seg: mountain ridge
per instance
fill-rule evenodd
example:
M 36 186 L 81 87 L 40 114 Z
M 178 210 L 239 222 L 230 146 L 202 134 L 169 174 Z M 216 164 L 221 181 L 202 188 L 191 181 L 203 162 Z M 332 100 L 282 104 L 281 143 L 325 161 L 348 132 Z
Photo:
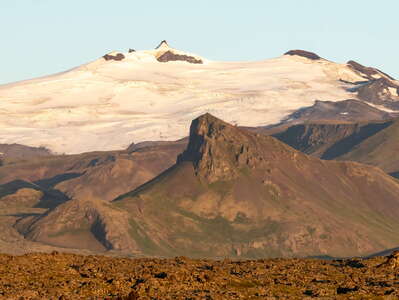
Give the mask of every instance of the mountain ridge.
M 186 151 L 179 158 L 177 164 L 150 182 L 116 199 L 113 204 L 129 213 L 136 225 L 137 234 L 153 241 L 141 250 L 167 254 L 172 250 L 185 255 L 220 256 L 227 255 L 248 257 L 304 255 L 325 255 L 338 256 L 368 254 L 379 248 L 386 249 L 386 234 L 394 228 L 393 224 L 381 231 L 379 218 L 394 223 L 393 216 L 399 213 L 399 200 L 394 191 L 399 189 L 399 183 L 377 168 L 349 162 L 326 162 L 307 156 L 270 137 L 250 133 L 219 120 L 207 114 L 193 121 L 190 133 L 190 141 Z M 269 146 L 254 159 L 252 150 L 241 152 L 241 147 L 252 148 L 264 143 Z M 236 147 L 234 142 L 244 137 L 248 139 Z M 378 195 L 383 199 L 381 203 L 375 203 L 372 199 Z M 356 234 L 344 230 L 350 223 Z M 393 234 L 389 239 L 394 246 L 396 242 Z M 357 246 L 347 246 L 346 238 Z M 202 243 L 194 243 L 194 236 L 196 241 L 201 238 Z M 307 230 L 313 227 L 311 235 Z M 244 160 L 238 154 L 244 154 Z M 253 144 L 251 139 L 258 141 Z M 320 222 L 327 219 L 332 221 Z
M 395 110 L 397 101 L 395 89 L 397 82 L 380 72 L 351 64 L 340 64 L 323 59 L 313 60 L 297 54 L 253 62 L 233 62 L 211 61 L 197 55 L 175 49 L 168 45 L 154 50 L 141 50 L 125 52 L 113 51 L 94 61 L 58 74 L 13 84 L 0 86 L 0 116 L 3 121 L 0 127 L 3 132 L 0 143 L 18 143 L 31 146 L 43 146 L 58 154 L 72 154 L 100 150 L 117 150 L 125 148 L 132 142 L 177 140 L 186 136 L 189 122 L 204 113 L 208 112 L 231 123 L 241 126 L 262 126 L 276 124 L 296 110 L 313 104 L 315 100 L 337 102 L 348 99 L 355 99 L 375 105 L 382 112 Z

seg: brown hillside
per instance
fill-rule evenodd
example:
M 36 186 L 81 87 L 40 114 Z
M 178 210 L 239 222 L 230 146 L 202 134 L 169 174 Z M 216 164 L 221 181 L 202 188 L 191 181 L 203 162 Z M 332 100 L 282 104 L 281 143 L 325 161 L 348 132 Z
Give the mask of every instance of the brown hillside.
M 85 153 L 77 155 L 67 155 L 42 158 L 36 158 L 0 167 L 0 198 L 2 185 L 18 180 L 31 182 L 43 189 L 55 189 L 71 198 L 92 197 L 110 201 L 119 195 L 127 192 L 153 178 L 174 164 L 178 155 L 185 149 L 186 141 L 163 144 L 138 147 L 132 151 L 118 151 Z
M 389 173 L 395 173 L 399 171 L 399 159 L 398 155 L 399 151 L 399 119 L 396 119 L 391 125 L 363 140 L 352 148 L 352 149 L 338 158 L 341 160 L 351 160 L 377 166 Z
M 32 251 L 46 251 L 59 247 L 67 247 L 70 252 L 74 248 L 96 251 L 114 250 L 134 252 L 133 241 L 122 231 L 128 228 L 124 214 L 109 208 L 105 202 L 110 201 L 119 195 L 127 192 L 153 178 L 176 162 L 177 155 L 183 151 L 186 144 L 185 140 L 182 145 L 179 141 L 160 145 L 152 143 L 141 144 L 128 151 L 98 152 L 41 158 L 33 158 L 0 167 L 0 229 L 3 233 L 0 238 L 0 251 L 8 253 L 24 253 Z M 109 230 L 109 235 L 102 230 Z
M 129 212 L 131 234 L 143 253 L 162 255 L 221 256 L 253 257 L 327 255 L 338 256 L 361 255 L 393 247 L 399 245 L 399 183 L 379 169 L 355 163 L 323 161 L 300 153 L 272 137 L 251 133 L 228 124 L 206 113 L 192 122 L 189 145 L 176 165 L 152 181 L 132 192 L 116 199 L 113 205 Z
M 91 250 L 97 252 L 102 252 L 106 250 L 115 250 L 132 253 L 137 247 L 134 242 L 130 237 L 128 231 L 129 224 L 125 213 L 113 208 L 106 202 L 99 199 L 79 199 L 71 200 L 59 206 L 48 213 L 38 216 L 32 216 L 21 219 L 15 226 L 27 239 L 37 242 L 60 247 Z

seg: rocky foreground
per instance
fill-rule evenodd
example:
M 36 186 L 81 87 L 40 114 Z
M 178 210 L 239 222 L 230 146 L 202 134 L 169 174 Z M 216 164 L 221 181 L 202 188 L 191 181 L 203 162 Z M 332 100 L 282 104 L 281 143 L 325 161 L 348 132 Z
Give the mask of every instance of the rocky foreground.
M 29 254 L 21 256 L 0 255 L 0 299 L 188 299 L 303 299 L 315 297 L 330 299 L 399 299 L 399 252 L 389 257 L 378 257 L 370 259 L 328 260 L 310 259 L 278 259 L 235 261 L 226 259 L 221 261 L 203 260 L 195 260 L 184 257 L 177 257 L 173 259 L 135 259 L 98 256 L 86 256 L 56 253 L 49 254 Z

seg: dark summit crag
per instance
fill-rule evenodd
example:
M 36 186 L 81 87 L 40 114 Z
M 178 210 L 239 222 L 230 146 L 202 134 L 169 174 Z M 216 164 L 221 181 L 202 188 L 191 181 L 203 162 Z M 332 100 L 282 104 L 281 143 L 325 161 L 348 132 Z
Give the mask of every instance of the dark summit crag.
M 158 61 L 160 62 L 179 61 L 185 61 L 194 64 L 201 64 L 204 62 L 200 59 L 196 59 L 195 57 L 186 55 L 176 54 L 171 51 L 167 51 L 157 58 Z
M 104 55 L 103 58 L 107 61 L 112 60 L 117 61 L 121 61 L 126 58 L 125 57 L 122 53 L 117 53 L 116 55 L 108 54 Z
M 287 52 L 283 55 L 294 55 L 304 57 L 313 60 L 318 60 L 322 58 L 318 55 L 312 52 L 307 51 L 303 50 L 291 50 Z

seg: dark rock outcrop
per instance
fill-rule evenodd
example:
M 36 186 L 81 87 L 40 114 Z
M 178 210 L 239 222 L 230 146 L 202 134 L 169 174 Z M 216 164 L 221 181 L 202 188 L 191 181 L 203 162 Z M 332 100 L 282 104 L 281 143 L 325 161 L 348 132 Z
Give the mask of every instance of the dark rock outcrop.
M 129 48 L 128 53 L 136 52 L 136 50 L 131 48 Z
M 387 77 L 392 80 L 394 80 L 394 78 L 387 74 L 375 68 L 370 67 L 366 67 L 355 61 L 351 60 L 347 62 L 347 65 L 354 70 L 359 72 L 366 76 L 369 80 L 372 80 L 377 79 L 372 76 L 374 75 L 381 76 L 381 74 Z
M 125 57 L 122 53 L 117 53 L 116 55 L 108 54 L 104 55 L 103 58 L 107 61 L 112 60 L 117 61 L 121 61 L 126 58 Z
M 174 53 L 171 51 L 167 51 L 157 58 L 158 61 L 160 62 L 179 61 L 184 61 L 195 64 L 201 64 L 204 62 L 200 59 L 198 59 L 192 56 L 178 54 Z
M 388 256 L 386 261 L 380 265 L 378 266 L 381 267 L 388 267 L 394 269 L 399 268 L 399 250 L 395 250 L 397 251 L 393 251 L 391 255 Z
M 393 116 L 389 113 L 378 109 L 358 100 L 352 99 L 340 101 L 324 101 L 316 100 L 313 106 L 302 108 L 296 111 L 285 118 L 281 123 L 299 123 L 312 121 L 323 122 L 334 122 L 336 123 L 341 121 L 350 122 L 373 121 L 390 119 Z
M 162 46 L 166 46 L 169 47 L 169 46 L 166 40 L 161 41 L 160 44 L 154 49 L 158 49 L 162 47 Z
M 294 55 L 304 57 L 313 60 L 318 60 L 322 58 L 318 55 L 312 52 L 307 51 L 303 50 L 291 50 L 287 52 L 283 55 Z
M 222 121 L 209 114 L 206 114 L 192 121 L 190 129 L 190 137 L 188 147 L 178 159 L 179 162 L 184 161 L 192 161 L 197 175 L 208 182 L 214 182 L 220 180 L 235 179 L 239 174 L 237 170 L 243 167 L 255 168 L 265 166 L 265 160 L 262 151 L 257 147 L 257 143 L 247 131 L 240 129 Z M 273 151 L 280 152 L 283 156 L 284 148 L 273 149 L 275 144 L 273 138 L 261 136 L 264 138 L 270 138 L 270 144 L 267 150 L 267 156 L 273 155 Z

